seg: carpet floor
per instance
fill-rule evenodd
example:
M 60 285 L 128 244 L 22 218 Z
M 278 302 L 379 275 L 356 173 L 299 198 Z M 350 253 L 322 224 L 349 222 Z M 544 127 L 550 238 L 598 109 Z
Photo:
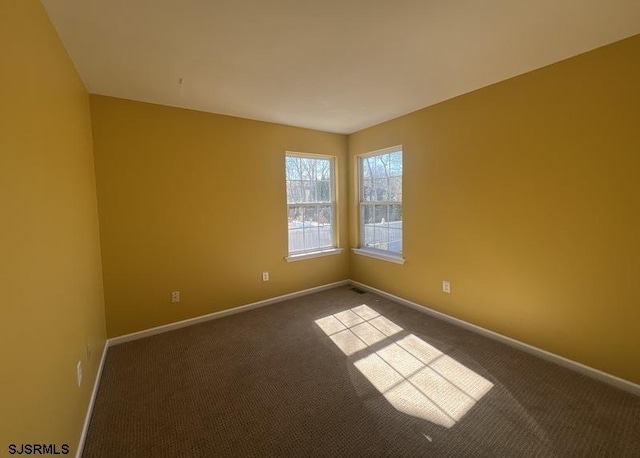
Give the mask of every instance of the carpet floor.
M 362 293 L 344 286 L 109 348 L 83 453 L 84 457 L 350 456 L 449 457 L 476 456 L 499 457 L 640 457 L 640 398 L 551 363 L 368 292 Z

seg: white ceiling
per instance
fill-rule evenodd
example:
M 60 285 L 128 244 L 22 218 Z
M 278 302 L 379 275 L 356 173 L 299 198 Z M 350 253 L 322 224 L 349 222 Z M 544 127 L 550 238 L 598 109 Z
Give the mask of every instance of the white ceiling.
M 340 133 L 350 133 L 595 48 L 640 33 L 640 0 L 107 0 L 42 0 L 89 92 L 111 96 Z

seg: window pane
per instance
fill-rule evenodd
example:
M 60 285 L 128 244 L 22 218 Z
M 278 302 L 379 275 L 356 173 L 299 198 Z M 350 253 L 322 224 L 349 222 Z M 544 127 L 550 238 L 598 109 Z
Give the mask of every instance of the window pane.
M 298 251 L 304 249 L 304 241 L 302 228 L 303 226 L 303 211 L 302 207 L 294 206 L 289 206 L 288 213 L 288 227 L 289 251 Z
M 332 221 L 333 223 L 332 206 L 330 205 L 325 205 L 320 208 L 320 213 L 318 217 L 319 221 L 319 247 L 328 247 L 333 246 Z
M 387 205 L 375 205 L 375 223 L 378 224 L 384 224 L 388 219 L 387 213 L 388 207 Z
M 323 181 L 318 181 L 316 184 L 316 193 L 317 201 L 322 202 L 331 202 L 331 182 L 325 180 Z
M 324 205 L 320 207 L 320 212 L 318 218 L 320 226 L 321 225 L 328 225 L 332 224 L 332 206 L 330 205 Z
M 388 201 L 388 180 L 385 178 L 379 178 L 374 181 L 374 186 L 375 190 L 374 195 L 376 201 Z
M 311 226 L 312 224 L 317 225 L 317 213 L 318 215 L 317 207 L 313 206 L 311 207 L 304 207 L 304 219 L 305 227 L 307 226 Z
M 390 178 L 389 177 L 388 190 L 388 200 L 391 201 L 402 202 L 402 176 L 395 176 Z
M 374 205 L 363 205 L 362 210 L 362 214 L 363 228 L 362 235 L 363 239 L 362 244 L 367 247 L 373 247 L 375 243 L 374 236 L 373 221 L 374 223 L 373 214 Z
M 364 205 L 363 206 L 363 219 L 366 224 L 373 224 L 374 222 L 374 205 L 366 204 Z
M 319 247 L 318 246 L 318 227 L 305 226 L 303 230 L 304 238 L 304 249 L 307 250 Z
M 304 180 L 310 180 L 312 175 L 311 170 L 313 166 L 313 165 L 310 159 L 304 158 L 299 158 L 301 179 Z
M 375 214 L 374 237 L 376 243 L 375 248 L 386 250 L 388 249 L 388 218 L 387 214 L 388 206 L 386 205 L 375 205 Z
M 363 173 L 366 178 L 370 178 L 375 176 L 375 162 L 374 158 L 368 157 L 370 158 L 364 158 L 363 161 Z
M 318 179 L 318 180 L 329 181 L 330 179 L 330 169 L 331 169 L 329 160 L 322 160 L 318 159 L 317 161 Z
M 301 227 L 302 220 L 303 216 L 303 212 L 302 208 L 298 206 L 290 205 L 288 209 L 288 224 L 290 229 L 293 228 Z
M 375 201 L 373 180 L 369 179 L 364 179 L 362 185 L 363 186 L 362 191 L 362 199 L 365 201 Z
M 385 167 L 382 159 L 384 155 L 377 155 L 379 156 L 374 156 L 374 177 L 384 177 L 385 175 Z
M 318 246 L 317 212 L 317 207 L 304 207 L 304 222 L 303 229 L 304 245 L 304 249 L 310 249 Z
M 402 176 L 402 151 L 397 151 L 399 152 L 394 152 L 390 154 L 390 176 Z
M 312 181 L 303 181 L 302 184 L 304 195 L 303 202 L 316 202 L 316 183 Z
M 389 205 L 388 208 L 388 244 L 389 242 L 388 250 L 391 251 L 401 253 L 402 251 L 402 205 Z
M 290 157 L 286 157 L 286 180 L 299 180 L 301 177 L 299 171 L 300 167 L 298 158 Z
M 361 159 L 361 178 L 366 179 L 371 177 L 371 171 L 366 158 L 362 158 L 364 159 Z
M 402 251 L 402 222 L 401 221 L 394 223 L 389 223 L 389 251 L 401 253 Z
M 303 198 L 304 194 L 301 181 L 287 181 L 287 202 L 292 203 L 303 202 L 304 200 Z
M 391 222 L 402 222 L 402 205 L 389 205 L 388 208 L 388 221 Z
M 373 244 L 373 248 L 383 250 L 387 250 L 386 232 L 378 225 L 374 225 L 374 237 L 375 243 Z

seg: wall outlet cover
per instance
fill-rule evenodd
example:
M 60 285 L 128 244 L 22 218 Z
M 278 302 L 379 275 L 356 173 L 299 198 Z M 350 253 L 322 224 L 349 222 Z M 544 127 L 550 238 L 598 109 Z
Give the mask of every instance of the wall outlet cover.
M 449 281 L 443 280 L 442 283 L 442 291 L 446 293 L 451 293 L 451 286 Z

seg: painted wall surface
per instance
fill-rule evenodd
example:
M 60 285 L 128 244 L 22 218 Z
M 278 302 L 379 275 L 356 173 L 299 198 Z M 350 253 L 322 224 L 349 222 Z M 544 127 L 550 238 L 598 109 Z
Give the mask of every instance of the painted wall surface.
M 103 260 L 108 336 L 117 336 L 341 280 L 348 279 L 348 253 L 287 263 L 287 213 L 285 187 L 285 151 L 332 155 L 336 157 L 339 190 L 346 190 L 346 136 L 230 117 L 92 95 L 91 100 Z M 338 193 L 339 207 L 338 216 L 340 246 L 347 245 L 347 199 Z M 181 303 L 171 304 L 171 291 L 181 291 Z M 262 282 L 262 271 L 270 271 L 270 282 Z
M 350 135 L 350 243 L 358 246 L 355 155 L 399 144 L 404 145 L 404 255 L 407 262 L 404 266 L 351 254 L 351 278 L 630 381 L 640 384 L 640 290 L 638 281 L 640 270 L 640 35 L 477 91 Z M 451 281 L 452 294 L 442 293 L 441 281 Z
M 0 77 L 0 287 L 2 294 L 0 315 L 0 455 L 8 453 L 10 444 L 43 443 L 69 446 L 70 453 L 75 454 L 106 336 L 89 98 L 40 2 L 36 0 L 0 1 L 0 55 L 3 61 Z M 77 385 L 75 365 L 82 360 L 84 375 L 82 386 Z M 91 356 L 87 356 L 86 343 L 90 346 Z

